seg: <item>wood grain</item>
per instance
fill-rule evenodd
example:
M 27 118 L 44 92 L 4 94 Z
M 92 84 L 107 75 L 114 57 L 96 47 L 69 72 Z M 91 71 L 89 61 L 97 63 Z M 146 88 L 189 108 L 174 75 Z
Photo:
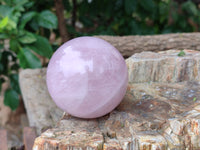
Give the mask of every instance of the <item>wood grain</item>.
M 167 50 L 172 49 L 187 49 L 200 50 L 200 33 L 180 33 L 176 34 L 166 34 L 162 35 L 144 36 L 95 36 L 101 38 L 107 41 L 117 48 L 124 57 L 127 58 L 132 55 L 136 53 L 139 53 L 143 51 L 154 51 L 154 52 Z

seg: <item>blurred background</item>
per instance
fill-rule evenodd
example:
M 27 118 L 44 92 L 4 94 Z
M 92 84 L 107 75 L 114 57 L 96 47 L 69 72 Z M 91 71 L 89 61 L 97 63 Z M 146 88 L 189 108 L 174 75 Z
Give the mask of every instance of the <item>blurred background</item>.
M 44 0 L 40 1 L 36 0 L 0 0 L 0 89 L 1 93 L 0 100 L 0 128 L 8 129 L 10 142 L 9 144 L 13 149 L 22 144 L 21 139 L 22 126 L 27 125 L 26 112 L 24 107 L 18 82 L 18 74 L 21 69 L 46 67 L 49 59 L 53 53 L 62 43 L 79 36 L 108 35 L 118 36 L 131 35 L 148 35 L 174 33 L 193 32 L 199 32 L 200 20 L 200 0 Z

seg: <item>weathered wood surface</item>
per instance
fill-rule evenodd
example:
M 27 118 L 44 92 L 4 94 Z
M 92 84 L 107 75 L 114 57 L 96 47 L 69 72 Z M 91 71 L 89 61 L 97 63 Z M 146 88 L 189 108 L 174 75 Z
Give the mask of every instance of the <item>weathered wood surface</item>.
M 8 150 L 8 148 L 7 143 L 8 145 L 7 140 L 7 134 L 6 130 L 2 129 L 0 129 L 0 150 Z
M 154 51 L 154 52 L 167 50 L 172 49 L 191 49 L 200 50 L 200 33 L 179 33 L 175 34 L 167 34 L 161 35 L 141 36 L 96 36 L 103 39 L 109 42 L 119 50 L 122 55 L 126 58 L 136 53 L 139 53 L 143 51 Z
M 185 57 L 180 57 L 177 55 L 181 52 L 178 50 L 171 50 L 167 51 L 162 51 L 157 53 L 151 52 L 146 52 L 138 53 L 132 56 L 126 60 L 129 72 L 129 82 L 132 83 L 157 82 L 164 83 L 174 83 L 186 81 L 200 81 L 200 55 L 199 51 L 185 50 L 184 51 L 187 55 L 183 56 Z
M 174 149 L 178 150 L 189 149 L 200 149 L 199 139 L 200 125 L 199 126 L 200 118 L 200 84 L 195 82 L 184 82 L 180 83 L 160 84 L 161 83 L 130 84 L 128 92 L 125 98 L 115 111 L 101 118 L 90 120 L 85 120 L 72 117 L 66 115 L 59 123 L 57 127 L 48 130 L 35 140 L 34 150 L 48 150 L 46 149 L 52 150 L 57 148 L 58 150 L 69 149 L 74 150 L 78 149 L 105 150 L 111 150 L 115 149 L 119 150 L 123 149 L 124 150 L 130 149 L 131 150 L 157 150 Z M 194 97 L 198 98 L 194 101 Z
M 64 150 L 62 149 L 78 150 L 85 149 L 89 150 L 98 149 L 111 150 L 115 149 L 120 150 L 124 149 L 137 150 L 158 150 L 167 149 L 171 150 L 194 149 L 200 149 L 200 98 L 199 68 L 200 52 L 196 51 L 185 50 L 186 56 L 182 57 L 178 57 L 177 55 L 180 51 L 172 50 L 155 54 L 155 53 L 144 52 L 133 56 L 126 60 L 129 71 L 129 83 L 126 95 L 121 104 L 111 113 L 101 118 L 88 120 L 76 118 L 69 115 L 64 116 L 55 127 L 44 132 L 35 141 L 34 146 L 34 150 Z M 36 70 L 26 70 L 21 73 L 21 81 L 24 77 L 28 78 L 29 83 L 32 86 L 31 91 L 27 90 L 22 90 L 23 95 L 27 95 L 31 92 L 37 91 L 40 86 L 44 88 L 41 90 L 46 90 L 45 77 L 45 69 L 38 69 Z M 42 108 L 37 109 L 32 107 L 32 105 L 26 105 L 31 107 L 27 107 L 27 111 L 38 111 Z M 40 95 L 37 96 L 31 100 L 40 101 Z M 46 115 L 40 114 L 44 116 L 43 121 L 45 121 Z M 41 92 L 48 95 L 48 92 Z M 168 68 L 166 71 L 163 67 Z M 40 78 L 36 79 L 35 75 Z M 131 75 L 135 73 L 133 78 Z M 41 126 L 44 124 L 36 124 Z M 48 107 L 47 103 L 45 106 Z

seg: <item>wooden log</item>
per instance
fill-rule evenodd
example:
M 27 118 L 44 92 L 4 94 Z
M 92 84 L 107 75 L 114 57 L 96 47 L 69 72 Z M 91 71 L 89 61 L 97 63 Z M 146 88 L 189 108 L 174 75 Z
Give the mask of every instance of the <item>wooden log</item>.
M 162 35 L 142 36 L 96 36 L 103 39 L 109 42 L 119 50 L 122 55 L 126 58 L 136 53 L 139 53 L 143 51 L 152 51 L 154 52 L 167 50 L 172 49 L 187 49 L 200 50 L 200 33 L 179 33 L 175 34 L 166 34 Z
M 24 127 L 23 132 L 23 139 L 25 150 L 32 150 L 35 138 L 36 138 L 36 133 L 35 128 L 29 127 Z
M 7 131 L 3 129 L 0 129 L 0 149 L 3 150 L 8 150 L 8 148 L 7 143 L 8 145 L 7 138 Z

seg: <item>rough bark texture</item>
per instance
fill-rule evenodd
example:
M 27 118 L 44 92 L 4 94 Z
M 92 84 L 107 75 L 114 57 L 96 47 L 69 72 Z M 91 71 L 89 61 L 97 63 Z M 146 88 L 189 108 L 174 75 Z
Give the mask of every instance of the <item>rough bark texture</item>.
M 103 39 L 109 42 L 119 50 L 122 55 L 126 58 L 136 53 L 139 53 L 143 51 L 154 51 L 154 52 L 172 49 L 191 49 L 200 50 L 200 33 L 180 33 L 176 34 L 157 35 L 149 36 L 101 36 L 96 36 Z
M 64 17 L 64 8 L 62 0 L 54 0 L 56 10 L 56 14 L 58 18 L 58 22 L 60 37 L 61 35 L 62 41 L 63 43 L 69 40 L 70 39 L 69 35 L 67 31 L 66 25 Z
M 126 95 L 120 105 L 113 111 L 109 114 L 103 117 L 89 120 L 76 118 L 69 115 L 65 115 L 54 128 L 48 130 L 41 134 L 35 141 L 33 150 L 62 150 L 66 149 L 75 150 L 114 150 L 112 149 L 121 150 L 165 150 L 200 149 L 200 95 L 200 76 L 194 76 L 194 72 L 198 72 L 198 68 L 196 66 L 200 59 L 200 52 L 197 51 L 185 50 L 186 55 L 182 57 L 178 57 L 177 55 L 179 51 L 171 50 L 166 52 L 154 53 L 144 52 L 140 54 L 136 54 L 126 60 L 129 71 L 129 83 Z M 25 88 L 22 88 L 23 96 L 28 95 L 38 90 L 38 87 L 43 87 L 43 90 L 47 90 L 45 83 L 45 68 L 41 71 L 37 69 L 38 75 L 34 74 L 35 70 L 30 70 L 21 72 L 20 77 L 20 83 L 28 72 L 30 80 L 26 80 L 31 84 L 32 89 L 24 91 Z M 43 93 L 31 100 L 34 101 L 40 101 L 42 94 L 48 94 L 48 92 L 39 91 Z M 32 111 L 34 114 L 42 108 L 37 108 L 27 107 L 27 111 Z M 185 64 L 190 64 L 190 69 L 184 68 Z M 138 79 L 138 82 L 131 78 L 132 74 Z M 169 71 L 162 70 L 165 66 Z M 158 75 L 161 80 L 156 80 Z M 30 77 L 31 71 L 34 77 Z M 23 98 L 27 102 L 27 96 Z M 146 68 L 153 71 L 148 72 Z M 41 77 L 38 80 L 35 76 Z M 171 75 L 172 71 L 176 74 Z M 187 77 L 191 74 L 191 78 Z M 155 62 L 151 63 L 153 59 Z M 190 63 L 191 61 L 197 63 Z M 153 72 L 159 72 L 157 74 Z M 45 118 L 43 120 L 45 123 Z

